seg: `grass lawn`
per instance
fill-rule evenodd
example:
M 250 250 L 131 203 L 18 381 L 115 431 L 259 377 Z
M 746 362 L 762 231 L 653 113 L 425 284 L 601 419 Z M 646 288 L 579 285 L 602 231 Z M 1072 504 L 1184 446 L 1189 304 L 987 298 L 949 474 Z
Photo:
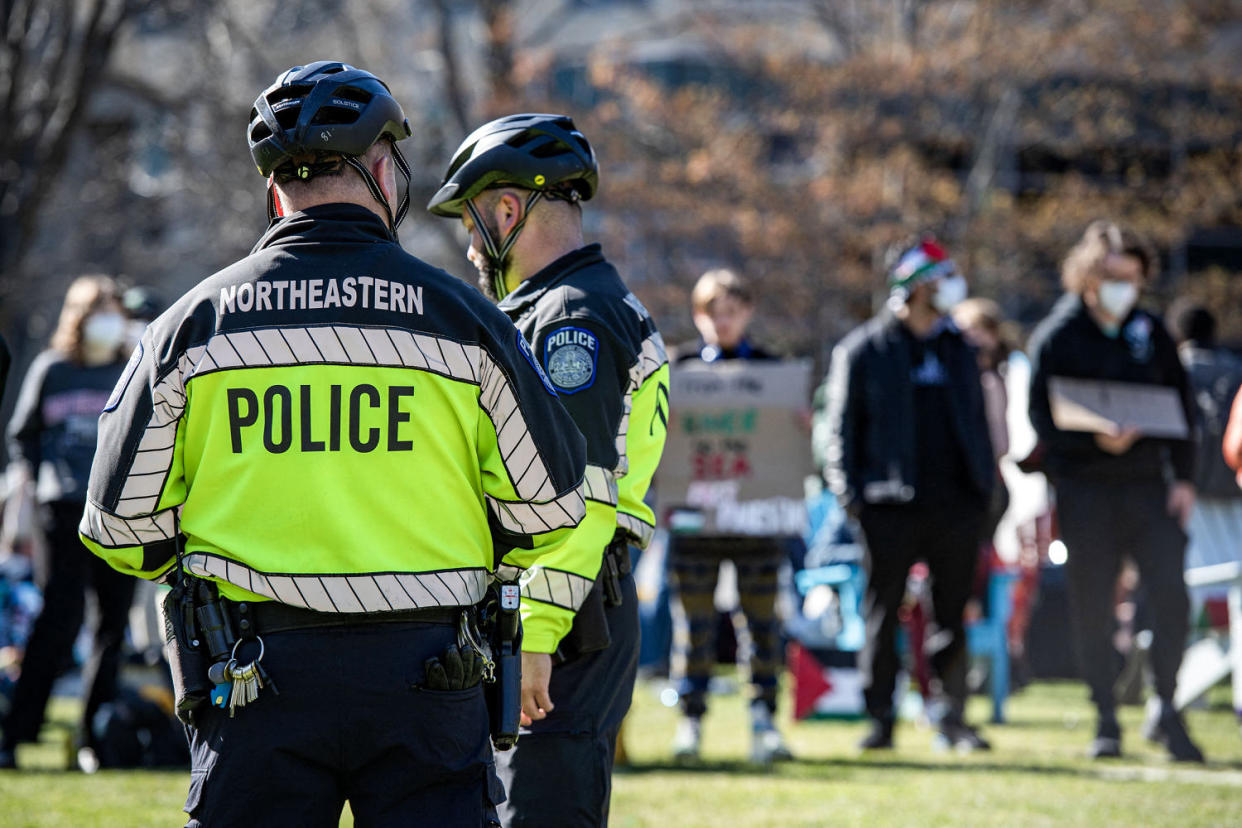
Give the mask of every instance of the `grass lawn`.
M 633 765 L 615 776 L 611 824 L 617 828 L 644 826 L 748 826 L 893 825 L 941 826 L 1114 825 L 1225 826 L 1242 824 L 1242 740 L 1225 690 L 1218 688 L 1211 708 L 1188 712 L 1188 724 L 1210 759 L 1206 767 L 1173 765 L 1137 735 L 1141 709 L 1122 708 L 1126 759 L 1095 763 L 1082 758 L 1094 724 L 1081 685 L 1044 683 L 1029 687 L 1010 701 L 1007 725 L 985 728 L 996 748 L 990 753 L 963 756 L 933 752 L 930 732 L 914 723 L 899 724 L 896 752 L 859 757 L 852 747 L 864 730 L 860 722 L 816 721 L 784 725 L 798 761 L 768 770 L 747 764 L 748 724 L 740 694 L 715 696 L 704 729 L 704 759 L 696 766 L 677 766 L 667 756 L 677 713 L 658 702 L 659 684 L 640 684 L 626 735 Z M 0 772 L 0 826 L 168 826 L 185 824 L 180 808 L 189 778 L 185 772 L 101 772 L 92 776 L 62 772 L 74 702 L 58 698 L 41 743 L 20 749 L 21 772 Z M 991 706 L 977 699 L 971 711 L 974 721 L 985 721 Z

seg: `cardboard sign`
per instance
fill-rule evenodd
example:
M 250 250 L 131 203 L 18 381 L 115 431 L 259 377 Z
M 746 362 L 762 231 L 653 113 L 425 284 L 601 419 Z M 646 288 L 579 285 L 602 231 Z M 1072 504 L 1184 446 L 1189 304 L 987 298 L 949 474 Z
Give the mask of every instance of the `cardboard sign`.
M 695 360 L 676 364 L 671 367 L 669 432 L 658 475 L 659 503 L 672 532 L 719 536 L 802 536 L 806 526 L 803 480 L 812 470 L 809 432 L 800 424 L 808 405 L 812 361 L 730 361 L 707 363 Z
M 1135 427 L 1145 436 L 1184 439 L 1190 435 L 1180 395 L 1177 389 L 1167 386 L 1098 380 L 1051 377 L 1048 384 L 1051 412 L 1054 424 L 1062 430 L 1108 434 L 1121 429 Z

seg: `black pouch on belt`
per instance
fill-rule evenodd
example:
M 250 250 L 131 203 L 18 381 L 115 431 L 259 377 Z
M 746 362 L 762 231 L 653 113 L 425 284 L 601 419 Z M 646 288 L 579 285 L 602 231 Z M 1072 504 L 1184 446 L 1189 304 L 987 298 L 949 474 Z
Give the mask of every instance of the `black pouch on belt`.
M 605 649 L 612 643 L 607 617 L 605 611 L 604 566 L 601 571 L 585 600 L 576 613 L 570 632 L 565 635 L 558 646 L 553 660 L 557 663 L 562 663 L 585 654 Z
M 617 607 L 623 604 L 623 593 L 621 587 L 622 578 L 631 572 L 631 568 L 627 535 L 619 529 L 604 553 L 600 576 L 605 590 L 605 605 L 609 607 Z
M 164 653 L 169 663 L 174 691 L 176 716 L 185 724 L 193 725 L 196 712 L 209 702 L 212 686 L 207 676 L 209 661 L 205 647 L 196 632 L 193 598 L 188 576 L 182 575 L 178 583 L 165 595 L 161 606 L 164 625 Z

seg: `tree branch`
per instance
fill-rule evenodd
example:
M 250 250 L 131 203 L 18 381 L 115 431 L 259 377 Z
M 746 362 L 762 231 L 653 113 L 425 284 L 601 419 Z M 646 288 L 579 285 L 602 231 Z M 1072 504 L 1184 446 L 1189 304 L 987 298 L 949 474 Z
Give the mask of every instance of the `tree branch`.
M 437 22 L 438 41 L 443 62 L 444 91 L 450 111 L 455 119 L 459 134 L 466 135 L 469 130 L 470 122 L 464 93 L 459 82 L 460 75 L 456 48 L 454 40 L 452 14 L 447 0 L 434 0 Z

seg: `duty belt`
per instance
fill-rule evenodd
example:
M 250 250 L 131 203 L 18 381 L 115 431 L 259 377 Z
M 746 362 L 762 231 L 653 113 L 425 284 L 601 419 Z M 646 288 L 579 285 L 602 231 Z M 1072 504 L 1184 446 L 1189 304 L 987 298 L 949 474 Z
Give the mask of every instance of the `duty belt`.
M 264 634 L 305 629 L 413 622 L 443 625 L 456 625 L 467 606 L 448 606 L 408 609 L 371 613 L 345 613 L 321 612 L 272 601 L 237 602 L 223 599 L 220 604 L 228 614 L 239 637 L 245 638 L 260 633 Z

